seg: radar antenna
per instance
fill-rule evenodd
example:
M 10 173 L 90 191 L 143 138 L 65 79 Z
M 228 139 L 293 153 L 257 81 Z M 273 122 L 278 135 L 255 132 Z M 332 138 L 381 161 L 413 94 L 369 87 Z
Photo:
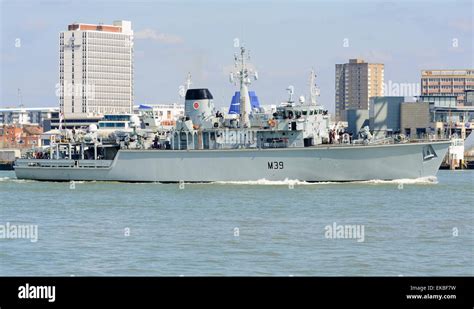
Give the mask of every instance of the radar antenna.
M 188 72 L 184 85 L 180 85 L 179 88 L 179 92 L 178 90 L 179 95 L 181 98 L 185 97 L 187 90 L 190 89 L 191 84 L 192 84 L 191 74 L 192 73 Z
M 248 68 L 249 52 L 244 46 L 239 46 L 240 53 L 234 53 L 234 62 L 236 71 L 231 73 L 229 78 L 230 82 L 235 84 L 237 79 L 240 85 L 240 122 L 242 127 L 250 127 L 249 115 L 251 111 L 251 106 L 250 99 L 248 91 L 248 87 L 251 83 L 251 79 L 258 80 L 258 73 L 252 69 Z

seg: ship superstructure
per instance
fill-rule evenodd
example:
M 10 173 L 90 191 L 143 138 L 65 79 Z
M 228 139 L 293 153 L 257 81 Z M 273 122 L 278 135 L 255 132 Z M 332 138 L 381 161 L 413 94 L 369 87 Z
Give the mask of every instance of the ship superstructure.
M 329 113 L 317 103 L 318 90 L 315 84 L 315 72 L 311 70 L 309 101 L 302 97 L 295 101 L 293 86 L 288 87 L 289 99 L 270 110 L 260 107 L 251 108 L 249 92 L 250 81 L 258 76 L 256 71 L 249 69 L 247 50 L 242 46 L 235 57 L 236 71 L 230 78 L 240 86 L 239 114 L 223 114 L 215 109 L 211 91 L 205 88 L 185 89 L 184 115 L 178 118 L 175 125 L 166 129 L 163 136 L 152 130 L 142 128 L 132 120 L 128 129 L 110 132 L 91 126 L 87 130 L 67 131 L 53 138 L 50 146 L 28 158 L 16 160 L 15 171 L 18 178 L 27 179 L 64 181 L 77 180 L 160 182 L 195 182 L 269 180 L 332 181 L 353 181 L 377 179 L 386 180 L 435 176 L 450 144 L 446 141 L 413 142 L 400 137 L 375 141 L 368 128 L 363 129 L 360 138 L 352 137 L 342 131 L 338 124 L 331 123 Z M 114 125 L 123 125 L 121 119 L 114 119 Z M 103 121 L 105 128 L 113 122 Z

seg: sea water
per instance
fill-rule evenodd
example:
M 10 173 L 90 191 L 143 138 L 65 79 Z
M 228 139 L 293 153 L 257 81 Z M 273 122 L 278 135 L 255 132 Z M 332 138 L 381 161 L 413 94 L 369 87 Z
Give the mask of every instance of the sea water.
M 264 180 L 248 182 L 232 182 L 200 184 L 119 183 L 113 182 L 41 182 L 15 179 L 14 172 L 0 172 L 0 276 L 109 276 L 121 275 L 125 276 L 264 275 L 293 276 L 470 276 L 474 275 L 474 171 L 440 171 L 436 178 L 389 181 L 372 181 L 348 183 L 308 183 L 296 181 L 269 182 Z M 33 233 L 36 226 L 36 241 Z

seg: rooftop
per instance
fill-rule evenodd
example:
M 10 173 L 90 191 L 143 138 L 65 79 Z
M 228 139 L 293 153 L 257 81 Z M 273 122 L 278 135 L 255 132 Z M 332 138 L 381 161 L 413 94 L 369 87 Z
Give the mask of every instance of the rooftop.
M 5 112 L 28 112 L 39 111 L 50 112 L 59 111 L 59 107 L 6 107 L 4 108 L 0 108 L 0 113 Z
M 105 25 L 101 23 L 97 24 L 81 23 L 75 23 L 68 25 L 68 31 L 99 31 L 103 32 L 126 33 L 131 33 L 131 21 L 125 21 L 119 20 L 121 21 L 114 21 L 112 25 Z
M 453 69 L 445 70 L 447 69 L 443 69 L 441 70 L 422 70 L 421 72 L 422 76 L 446 76 L 451 75 L 455 76 L 464 75 L 474 75 L 474 69 Z

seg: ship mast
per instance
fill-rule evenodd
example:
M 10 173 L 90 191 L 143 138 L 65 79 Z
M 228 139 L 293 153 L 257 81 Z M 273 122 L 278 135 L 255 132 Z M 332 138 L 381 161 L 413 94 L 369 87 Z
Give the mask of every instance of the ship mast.
M 191 74 L 192 73 L 188 72 L 184 85 L 181 85 L 180 84 L 178 93 L 181 98 L 184 98 L 188 89 L 190 89 L 192 83 Z
M 185 83 L 185 90 L 188 91 L 186 90 L 190 89 L 190 87 L 192 83 L 191 77 L 191 73 L 189 72 L 188 72 Z
M 248 86 L 251 84 L 251 80 L 252 76 L 256 81 L 258 77 L 257 72 L 252 70 L 247 67 L 247 62 L 250 58 L 248 52 L 243 45 L 240 48 L 240 54 L 235 54 L 234 56 L 235 66 L 237 69 L 236 75 L 239 81 L 240 87 L 240 127 L 250 127 L 250 121 L 249 117 L 251 110 L 251 104 L 248 90 Z M 234 75 L 235 74 L 231 73 L 230 80 L 232 82 L 234 82 Z

